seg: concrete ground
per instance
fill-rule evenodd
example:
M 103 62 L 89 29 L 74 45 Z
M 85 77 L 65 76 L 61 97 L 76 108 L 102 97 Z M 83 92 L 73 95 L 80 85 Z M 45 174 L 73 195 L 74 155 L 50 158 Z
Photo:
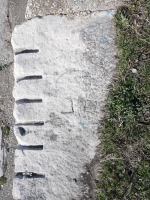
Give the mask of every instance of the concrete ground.
M 0 177 L 4 176 L 3 175 L 3 161 L 4 155 L 3 148 L 2 135 L 2 129 L 0 125 Z
M 25 21 L 25 13 L 27 2 L 27 0 L 2 0 L 0 3 L 0 7 L 1 11 L 0 16 L 0 67 L 3 66 L 5 67 L 0 71 L 0 121 L 4 121 L 2 122 L 10 127 L 10 133 L 9 137 L 5 140 L 5 144 L 10 146 L 9 147 L 9 152 L 7 152 L 7 159 L 4 161 L 7 162 L 7 168 L 5 174 L 4 174 L 7 178 L 7 182 L 0 191 L 0 199 L 3 200 L 13 200 L 12 193 L 12 189 L 14 173 L 14 152 L 17 145 L 17 142 L 13 132 L 14 121 L 13 114 L 14 100 L 12 94 L 13 89 L 14 85 L 13 64 L 13 51 L 11 45 L 11 38 L 12 32 L 15 26 L 15 25 L 20 24 Z
M 87 14 L 91 12 L 106 10 L 113 10 L 117 8 L 119 6 L 123 4 L 123 2 L 125 2 L 128 0 L 49 0 L 28 0 L 26 15 L 27 20 L 28 19 L 38 16 L 44 16 L 48 14 L 63 15 L 69 15 L 73 17 L 80 14 L 81 15 L 83 14 L 84 16 L 87 12 Z

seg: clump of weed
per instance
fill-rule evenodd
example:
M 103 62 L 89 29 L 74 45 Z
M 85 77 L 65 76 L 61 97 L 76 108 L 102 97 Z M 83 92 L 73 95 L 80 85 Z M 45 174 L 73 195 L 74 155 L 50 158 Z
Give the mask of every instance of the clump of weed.
M 0 185 L 4 185 L 7 181 L 7 178 L 3 176 L 1 177 L 0 178 Z
M 10 128 L 9 126 L 5 124 L 2 120 L 0 120 L 0 124 L 4 138 L 5 136 L 8 137 L 9 136 Z
M 148 200 L 150 197 L 150 0 L 131 0 L 130 5 L 122 7 L 119 9 L 115 17 L 115 21 L 117 30 L 117 43 L 119 55 L 119 59 L 117 69 L 117 77 L 110 89 L 110 95 L 109 95 L 106 107 L 106 116 L 102 123 L 103 125 L 101 130 L 102 154 L 103 159 L 100 170 L 100 179 L 98 185 L 98 194 L 97 196 L 98 200 Z
M 8 135 L 9 137 L 10 127 L 7 125 L 5 125 L 2 127 L 2 131 L 3 135 L 7 137 Z

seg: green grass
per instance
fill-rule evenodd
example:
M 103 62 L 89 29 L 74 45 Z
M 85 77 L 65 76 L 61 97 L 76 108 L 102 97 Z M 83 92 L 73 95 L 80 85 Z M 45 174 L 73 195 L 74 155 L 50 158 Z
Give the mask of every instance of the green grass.
M 9 137 L 7 136 L 9 136 L 10 128 L 9 126 L 5 124 L 1 119 L 0 121 L 0 125 L 2 130 L 3 136 Z
M 4 185 L 6 183 L 7 179 L 7 178 L 3 176 L 1 177 L 0 178 L 0 185 Z
M 97 200 L 149 200 L 150 198 L 150 0 L 131 0 L 129 6 L 119 8 L 119 9 L 115 17 L 115 21 L 117 30 L 117 44 L 119 55 L 119 59 L 117 69 L 117 73 L 113 83 L 110 87 L 110 94 L 107 101 L 105 118 L 102 122 L 101 136 L 102 146 L 102 154 L 99 181 L 97 184 L 98 189 Z M 131 69 L 137 69 L 137 73 L 133 74 Z
M 2 131 L 4 136 L 8 136 L 10 131 L 10 127 L 6 125 L 5 124 L 2 128 Z

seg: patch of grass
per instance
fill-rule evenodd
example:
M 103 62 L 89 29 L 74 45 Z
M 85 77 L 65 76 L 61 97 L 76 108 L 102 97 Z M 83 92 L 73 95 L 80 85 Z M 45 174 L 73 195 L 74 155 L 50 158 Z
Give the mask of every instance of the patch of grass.
M 10 128 L 9 126 L 5 124 L 1 119 L 0 121 L 0 125 L 2 130 L 3 136 L 9 137 L 7 136 L 9 136 Z
M 7 178 L 3 176 L 1 177 L 0 178 L 0 185 L 4 185 L 6 183 L 7 179 Z
M 10 131 L 10 127 L 6 125 L 5 124 L 2 128 L 2 133 L 3 131 L 4 136 L 8 136 Z
M 97 200 L 150 200 L 150 0 L 131 0 L 130 5 L 119 9 L 115 17 L 115 21 L 117 29 L 117 43 L 119 55 L 119 60 L 117 68 L 117 74 L 113 83 L 110 87 L 110 95 L 109 95 L 106 107 L 106 116 L 102 123 L 103 125 L 101 132 L 102 132 L 101 138 L 102 144 L 102 154 L 99 183 L 97 183 L 98 189 Z M 131 72 L 134 69 L 136 73 Z

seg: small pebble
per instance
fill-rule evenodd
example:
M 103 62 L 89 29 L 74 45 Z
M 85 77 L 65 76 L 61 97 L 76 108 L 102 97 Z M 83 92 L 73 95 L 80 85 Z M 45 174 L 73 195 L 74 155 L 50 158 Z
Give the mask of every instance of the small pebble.
M 136 74 L 137 73 L 137 69 L 133 68 L 131 69 L 132 73 Z

